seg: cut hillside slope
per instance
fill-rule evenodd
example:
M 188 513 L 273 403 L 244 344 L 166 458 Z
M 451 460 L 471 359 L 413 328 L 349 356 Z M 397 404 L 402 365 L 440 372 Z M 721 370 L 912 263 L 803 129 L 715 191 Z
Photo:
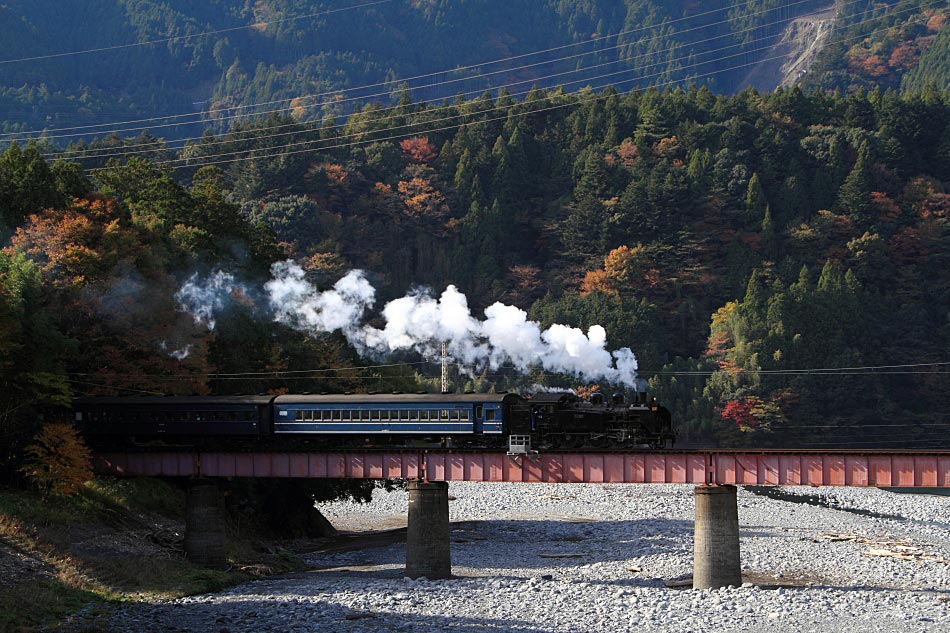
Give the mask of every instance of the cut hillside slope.
M 739 84 L 739 90 L 752 87 L 762 92 L 769 92 L 779 87 L 789 87 L 797 83 L 808 71 L 832 31 L 837 12 L 833 3 L 823 11 L 793 20 L 786 28 L 779 42 L 762 52 L 760 57 L 765 61 L 755 66 Z

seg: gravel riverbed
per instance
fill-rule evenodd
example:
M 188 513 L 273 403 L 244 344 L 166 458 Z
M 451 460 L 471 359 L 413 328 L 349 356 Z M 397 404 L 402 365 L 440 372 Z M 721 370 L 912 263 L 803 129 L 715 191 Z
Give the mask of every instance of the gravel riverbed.
M 611 632 L 628 631 L 950 631 L 950 497 L 899 494 L 875 489 L 795 488 L 738 491 L 742 565 L 746 585 L 715 591 L 668 588 L 664 582 L 688 577 L 691 573 L 693 502 L 692 486 L 656 485 L 588 485 L 451 483 L 453 580 L 404 579 L 405 545 L 401 541 L 384 547 L 309 556 L 313 571 L 246 583 L 218 594 L 197 596 L 159 604 L 136 604 L 121 608 L 110 621 L 116 631 L 274 632 L 311 631 Z M 408 493 L 376 491 L 372 504 L 331 503 L 320 509 L 342 530 L 373 530 L 405 525 Z

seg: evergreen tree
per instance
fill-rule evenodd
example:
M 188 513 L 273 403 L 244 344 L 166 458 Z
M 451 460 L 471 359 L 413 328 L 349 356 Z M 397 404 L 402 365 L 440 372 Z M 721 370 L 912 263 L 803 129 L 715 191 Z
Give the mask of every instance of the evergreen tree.
M 708 148 L 704 150 L 696 149 L 690 152 L 690 156 L 687 169 L 687 173 L 693 184 L 694 191 L 698 193 L 706 190 L 709 185 L 709 172 L 712 160 L 711 154 Z
M 580 199 L 588 198 L 601 199 L 607 195 L 610 179 L 603 160 L 603 155 L 598 146 L 591 146 L 587 150 L 575 190 L 575 198 Z
M 562 252 L 565 256 L 578 262 L 593 263 L 601 259 L 606 249 L 607 225 L 607 218 L 603 203 L 595 198 L 588 196 L 578 201 L 570 207 L 568 217 L 561 223 L 560 232 L 562 247 Z
M 767 205 L 761 225 L 760 236 L 761 234 L 762 252 L 763 256 L 769 260 L 774 261 L 778 254 L 778 240 L 770 208 Z
M 754 172 L 748 183 L 745 198 L 745 211 L 747 219 L 751 222 L 758 223 L 762 221 L 768 207 L 768 203 L 757 173 Z
M 63 195 L 59 191 L 53 173 L 41 155 L 35 142 L 31 141 L 21 150 L 19 144 L 14 141 L 0 157 L 0 237 L 4 237 L 5 233 L 20 225 L 27 215 L 37 212 L 44 208 L 58 206 L 65 202 Z
M 470 196 L 472 182 L 476 175 L 474 163 L 471 151 L 466 147 L 462 152 L 457 165 L 453 181 L 453 185 L 462 199 L 466 198 Z
M 870 172 L 871 163 L 870 152 L 867 142 L 863 141 L 859 147 L 857 160 L 852 170 L 843 183 L 838 194 L 838 207 L 858 223 L 866 221 L 870 207 L 872 182 Z

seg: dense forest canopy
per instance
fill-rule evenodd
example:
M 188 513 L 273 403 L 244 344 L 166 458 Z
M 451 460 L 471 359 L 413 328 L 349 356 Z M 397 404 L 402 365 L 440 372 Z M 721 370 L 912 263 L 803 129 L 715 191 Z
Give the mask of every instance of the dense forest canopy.
M 218 132 L 226 130 L 235 115 L 279 109 L 302 120 L 349 113 L 367 101 L 387 102 L 408 81 L 417 100 L 436 101 L 507 85 L 511 93 L 563 85 L 567 91 L 610 84 L 619 89 L 699 81 L 717 92 L 734 93 L 757 63 L 769 59 L 791 21 L 836 6 L 838 14 L 831 42 L 806 81 L 830 89 L 884 82 L 897 88 L 906 72 L 906 87 L 918 89 L 931 80 L 946 86 L 947 37 L 935 38 L 945 22 L 945 3 L 932 0 L 719 0 L 703 3 L 692 0 L 513 0 L 385 0 L 340 2 L 220 0 L 200 3 L 172 0 L 91 0 L 80 3 L 10 0 L 0 6 L 4 35 L 0 42 L 0 133 L 15 133 L 177 115 L 156 131 L 166 138 L 199 135 L 210 121 Z M 56 134 L 56 139 L 90 139 L 108 134 L 109 126 Z
M 736 444 L 930 446 L 948 427 L 950 112 L 945 2 L 837 0 L 830 34 L 799 86 L 770 93 L 738 89 L 754 66 L 769 58 L 791 20 L 827 11 L 831 0 L 732 0 L 706 4 L 681 0 L 519 1 L 382 0 L 365 3 L 105 1 L 59 6 L 10 0 L 0 7 L 9 35 L 0 42 L 0 438 L 8 451 L 34 430 L 38 415 L 80 393 L 222 393 L 437 389 L 437 366 L 413 352 L 364 359 L 340 331 L 316 336 L 275 320 L 261 292 L 276 262 L 295 261 L 308 282 L 325 289 L 360 268 L 378 292 L 369 325 L 380 325 L 379 307 L 406 292 L 457 285 L 477 319 L 498 300 L 524 311 L 541 326 L 605 327 L 608 349 L 632 348 L 651 390 L 672 410 L 683 439 Z M 453 389 L 593 388 L 583 377 L 470 363 L 452 368 Z M 192 279 L 218 280 L 212 325 L 182 309 L 181 288 Z
M 604 325 L 610 349 L 630 346 L 651 389 L 672 409 L 682 436 L 738 444 L 831 445 L 896 442 L 921 447 L 944 435 L 948 408 L 946 350 L 950 348 L 950 193 L 950 94 L 928 89 L 912 97 L 878 89 L 848 96 L 791 89 L 763 95 L 750 90 L 730 97 L 695 88 L 595 93 L 534 92 L 522 101 L 500 93 L 438 106 L 404 99 L 397 108 L 367 108 L 338 126 L 309 127 L 288 117 L 262 120 L 220 137 L 209 134 L 187 148 L 177 170 L 140 156 L 125 156 L 87 174 L 73 161 L 46 162 L 35 145 L 12 145 L 0 158 L 0 200 L 7 243 L 0 258 L 0 304 L 4 427 L 30 424 L 29 412 L 77 393 L 178 393 L 419 389 L 436 384 L 437 366 L 421 364 L 370 370 L 340 335 L 312 337 L 271 321 L 253 293 L 233 293 L 210 331 L 181 310 L 174 295 L 192 273 L 226 270 L 253 286 L 266 280 L 271 263 L 293 258 L 322 289 L 355 267 L 368 271 L 384 302 L 421 283 L 440 291 L 451 282 L 465 292 L 475 314 L 499 299 L 524 309 L 541 324 Z M 479 390 L 582 385 L 578 379 L 535 371 L 528 377 L 503 369 L 453 373 L 453 388 Z M 303 143 L 297 153 L 277 156 L 260 137 L 278 126 Z M 220 373 L 335 368 L 317 375 L 222 379 Z M 425 125 L 437 115 L 459 117 L 449 130 Z M 420 133 L 386 140 L 399 125 Z

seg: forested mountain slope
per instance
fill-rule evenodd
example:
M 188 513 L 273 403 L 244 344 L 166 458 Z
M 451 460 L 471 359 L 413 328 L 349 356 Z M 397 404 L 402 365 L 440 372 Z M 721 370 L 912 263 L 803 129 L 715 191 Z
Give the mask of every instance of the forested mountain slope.
M 950 80 L 946 63 L 939 60 L 947 58 L 950 44 L 944 29 L 948 13 L 947 3 L 942 0 L 899 0 L 895 2 L 838 2 L 834 29 L 808 73 L 802 77 L 802 85 L 808 88 L 820 87 L 829 90 L 853 91 L 857 89 L 869 90 L 877 86 L 914 92 L 919 91 L 930 81 L 944 88 Z
M 254 285 L 262 282 L 272 261 L 292 257 L 322 289 L 356 266 L 366 270 L 379 290 L 379 305 L 421 283 L 438 289 L 458 283 L 475 314 L 499 299 L 525 309 L 543 324 L 604 325 L 610 349 L 629 346 L 638 354 L 642 374 L 673 412 L 684 437 L 713 436 L 726 443 L 836 446 L 855 441 L 924 447 L 946 434 L 948 402 L 946 350 L 950 348 L 950 95 L 929 90 L 914 98 L 876 90 L 847 97 L 791 91 L 726 97 L 696 88 L 688 91 L 571 94 L 536 92 L 523 102 L 485 97 L 449 106 L 459 124 L 437 132 L 427 121 L 447 113 L 432 105 L 405 103 L 393 111 L 363 111 L 341 128 L 308 128 L 279 118 L 225 138 L 207 137 L 189 149 L 190 164 L 171 174 L 192 184 L 184 188 L 162 169 L 138 157 L 125 157 L 86 180 L 71 162 L 46 166 L 35 147 L 11 148 L 0 161 L 0 208 L 16 231 L 0 259 L 2 349 L 30 363 L 3 364 L 6 404 L 49 401 L 73 391 L 144 390 L 162 393 L 413 389 L 427 379 L 425 366 L 367 370 L 339 336 L 309 338 L 271 321 L 253 292 L 232 296 L 210 333 L 177 309 L 174 292 L 192 272 L 222 269 Z M 473 377 L 454 375 L 454 388 L 505 389 L 537 384 L 579 386 L 578 378 L 480 368 Z M 295 150 L 250 149 L 244 137 L 269 126 L 294 126 Z M 313 369 L 339 368 L 313 377 L 218 380 L 207 373 Z M 404 124 L 418 134 L 389 140 L 387 131 Z
M 175 0 L 90 0 L 80 3 L 26 0 L 9 0 L 0 6 L 4 35 L 0 42 L 0 132 L 73 126 L 178 113 L 213 111 L 209 118 L 222 118 L 221 108 L 298 98 L 344 88 L 380 84 L 361 93 L 386 101 L 387 92 L 398 93 L 400 80 L 438 71 L 448 71 L 422 81 L 411 82 L 415 99 L 439 100 L 523 80 L 512 92 L 561 84 L 568 90 L 611 84 L 621 88 L 695 79 L 720 92 L 731 93 L 757 58 L 779 36 L 790 19 L 828 5 L 828 0 L 719 0 L 707 4 L 688 0 L 510 0 L 373 0 L 342 2 L 220 0 L 198 3 Z M 280 104 L 302 118 L 349 111 L 354 105 L 335 98 L 306 99 Z M 549 49 L 557 50 L 462 72 L 448 70 Z M 163 128 L 164 135 L 201 132 L 203 125 Z M 99 48 L 109 49 L 71 56 L 59 54 Z M 493 75 L 458 81 L 481 72 Z
M 130 126 L 102 141 L 56 152 L 51 144 L 11 143 L 0 159 L 0 412 L 0 424 L 29 428 L 39 408 L 80 392 L 165 393 L 418 389 L 432 379 L 423 365 L 368 370 L 341 336 L 312 338 L 272 321 L 253 290 L 230 292 L 210 333 L 181 311 L 174 294 L 191 274 L 222 270 L 259 288 L 273 263 L 289 258 L 302 264 L 308 279 L 326 288 L 354 267 L 364 269 L 379 289 L 378 305 L 420 285 L 458 284 L 476 314 L 499 299 L 526 310 L 543 325 L 605 326 L 610 348 L 630 347 L 638 354 L 642 374 L 673 411 L 683 433 L 731 443 L 837 444 L 851 440 L 858 425 L 868 441 L 894 441 L 894 421 L 908 445 L 929 445 L 950 423 L 946 365 L 950 339 L 950 193 L 950 97 L 935 88 L 941 66 L 906 73 L 940 54 L 947 12 L 915 0 L 884 4 L 839 3 L 836 30 L 805 82 L 837 90 L 718 93 L 705 87 L 633 90 L 545 88 L 539 67 L 506 68 L 503 85 L 524 77 L 539 88 L 485 90 L 486 82 L 451 100 L 432 97 L 460 92 L 450 72 L 436 76 L 440 86 L 403 86 L 394 77 L 578 42 L 596 49 L 601 72 L 655 69 L 657 82 L 696 72 L 699 53 L 668 46 L 686 33 L 685 13 L 713 24 L 723 16 L 699 3 L 591 0 L 587 2 L 387 1 L 313 17 L 331 4 L 125 1 L 62 6 L 14 1 L 0 6 L 16 45 L 0 39 L 6 61 L 90 45 L 67 24 L 97 16 L 93 30 L 102 43 L 234 30 L 155 44 L 93 54 L 1 64 L 9 126 L 60 125 L 180 108 L 214 110 L 220 124 L 173 145 L 177 127 Z M 819 2 L 726 3 L 730 20 L 712 27 L 747 64 L 761 63 L 769 29 L 761 13 L 772 8 L 789 19 Z M 387 81 L 372 103 L 295 100 L 265 117 L 232 119 L 233 106 L 374 81 Z M 582 386 L 576 378 L 472 366 L 454 377 L 454 387 L 487 390 L 542 384 Z M 220 379 L 215 373 L 313 369 L 336 368 L 319 376 Z M 648 39 L 629 39 L 619 48 L 598 35 L 662 23 Z M 708 77 L 723 91 L 742 78 L 722 66 Z M 709 53 L 724 43 L 689 39 Z M 630 88 L 634 73 L 609 81 Z

